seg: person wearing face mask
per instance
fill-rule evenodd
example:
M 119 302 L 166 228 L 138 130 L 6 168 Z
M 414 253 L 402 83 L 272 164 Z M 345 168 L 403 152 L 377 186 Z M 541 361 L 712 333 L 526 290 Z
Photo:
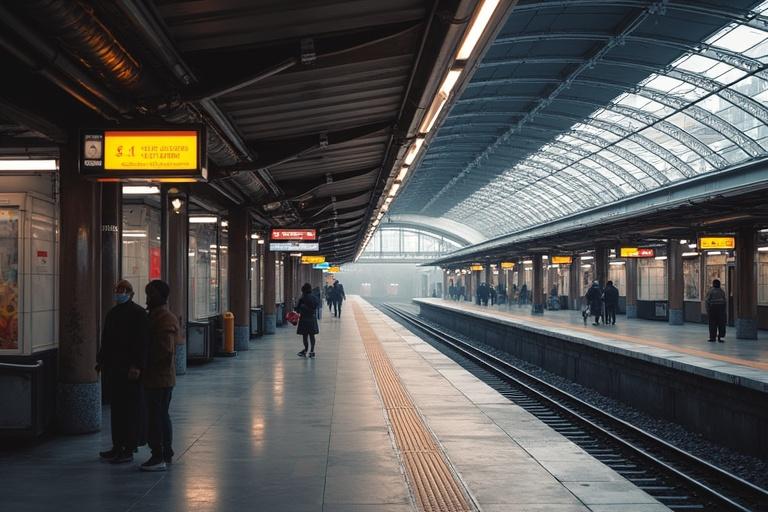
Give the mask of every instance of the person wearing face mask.
M 153 280 L 145 288 L 149 312 L 150 330 L 150 341 L 147 366 L 142 376 L 147 406 L 148 426 L 148 441 L 153 456 L 140 466 L 141 471 L 165 471 L 174 454 L 172 447 L 172 426 L 169 414 L 169 407 L 175 382 L 175 347 L 180 331 L 179 320 L 168 308 L 167 303 L 170 292 L 169 285 L 162 280 Z
M 114 463 L 132 462 L 140 428 L 141 408 L 141 390 L 139 378 L 146 365 L 149 336 L 149 320 L 146 311 L 132 301 L 134 294 L 131 283 L 123 279 L 116 284 L 114 291 L 115 306 L 110 309 L 105 318 L 100 349 L 98 353 L 96 370 L 101 372 L 104 380 L 105 394 L 111 397 L 111 424 L 112 448 L 100 453 L 100 457 Z

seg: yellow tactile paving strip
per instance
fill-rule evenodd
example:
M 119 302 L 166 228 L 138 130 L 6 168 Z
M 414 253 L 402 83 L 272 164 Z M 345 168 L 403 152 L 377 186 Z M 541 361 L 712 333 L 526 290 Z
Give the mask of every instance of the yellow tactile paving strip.
M 408 479 L 420 510 L 427 512 L 463 512 L 475 510 L 464 494 L 462 485 L 458 480 L 449 466 L 441 449 L 433 438 L 394 369 L 379 340 L 369 323 L 363 310 L 357 303 L 353 302 L 352 307 L 365 350 L 373 371 L 395 439 L 396 444 L 403 461 Z

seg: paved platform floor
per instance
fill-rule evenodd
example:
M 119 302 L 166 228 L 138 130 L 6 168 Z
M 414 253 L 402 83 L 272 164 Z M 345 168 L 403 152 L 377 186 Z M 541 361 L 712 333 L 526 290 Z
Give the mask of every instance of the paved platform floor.
M 717 371 L 752 380 L 764 390 L 768 391 L 768 331 L 759 331 L 758 340 L 747 340 L 735 339 L 735 329 L 728 330 L 725 343 L 708 343 L 708 327 L 704 324 L 688 323 L 674 327 L 665 322 L 640 319 L 628 319 L 623 315 L 617 315 L 616 326 L 592 326 L 592 317 L 585 327 L 580 311 L 568 310 L 547 310 L 541 315 L 531 315 L 529 304 L 519 307 L 515 305 L 479 306 L 472 303 L 430 298 L 413 300 L 419 302 L 484 314 L 499 319 L 506 319 L 536 328 L 608 344 L 614 347 L 628 347 L 647 355 Z
M 116 466 L 98 461 L 98 451 L 110 446 L 107 412 L 101 433 L 71 437 L 55 437 L 32 446 L 1 452 L 2 484 L 0 511 L 273 511 L 396 512 L 416 510 L 402 463 L 352 311 L 354 306 L 362 312 L 475 506 L 484 511 L 625 511 L 652 512 L 668 509 L 504 398 L 418 338 L 359 299 L 352 297 L 341 319 L 323 316 L 315 361 L 296 357 L 299 341 L 292 328 L 279 328 L 277 334 L 252 341 L 248 352 L 192 368 L 178 380 L 171 407 L 177 459 L 166 473 L 142 473 L 136 468 L 149 454 L 144 446 L 134 464 Z

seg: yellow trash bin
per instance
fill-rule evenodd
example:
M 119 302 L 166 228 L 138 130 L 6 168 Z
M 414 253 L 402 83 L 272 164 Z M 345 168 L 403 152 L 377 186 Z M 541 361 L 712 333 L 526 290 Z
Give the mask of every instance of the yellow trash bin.
M 234 314 L 230 312 L 225 312 L 223 315 L 223 326 L 224 330 L 223 343 L 223 350 L 224 354 L 234 354 Z

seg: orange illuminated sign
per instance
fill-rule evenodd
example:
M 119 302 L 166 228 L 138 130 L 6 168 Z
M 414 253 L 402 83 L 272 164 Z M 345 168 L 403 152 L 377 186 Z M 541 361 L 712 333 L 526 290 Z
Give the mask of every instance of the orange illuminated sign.
M 653 248 L 624 247 L 621 247 L 619 252 L 621 258 L 648 258 L 655 257 L 655 249 Z
M 700 237 L 699 240 L 698 246 L 700 250 L 706 250 L 710 249 L 717 250 L 730 250 L 735 249 L 735 237 Z
M 553 264 L 571 264 L 573 260 L 573 256 L 552 256 L 551 259 L 550 263 Z
M 301 256 L 301 263 L 304 264 L 318 264 L 325 263 L 325 258 L 324 256 L 320 256 L 304 255 L 305 256 Z
M 504 269 L 513 269 L 515 265 L 515 263 L 513 262 L 501 262 L 501 268 Z
M 470 268 L 471 271 L 483 271 L 485 266 L 477 264 L 475 265 L 471 265 Z

